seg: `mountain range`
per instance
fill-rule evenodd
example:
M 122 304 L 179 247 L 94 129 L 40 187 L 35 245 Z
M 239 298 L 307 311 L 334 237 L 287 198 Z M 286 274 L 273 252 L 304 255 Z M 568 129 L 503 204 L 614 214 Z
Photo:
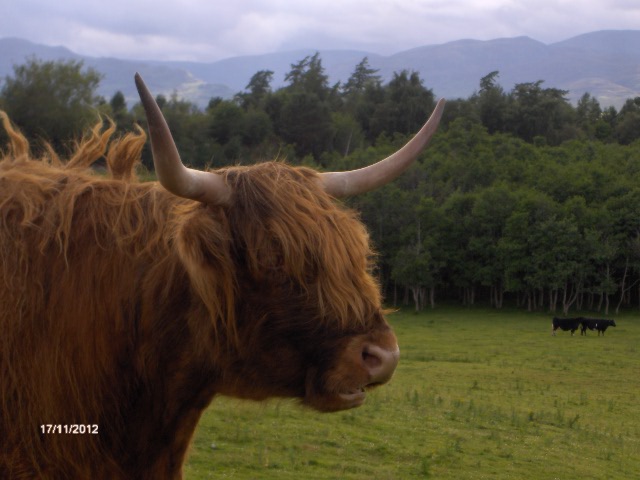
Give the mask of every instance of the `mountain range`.
M 607 30 L 584 34 L 560 42 L 545 44 L 528 37 L 503 38 L 486 41 L 468 39 L 420 47 L 385 56 L 373 52 L 346 50 L 318 50 L 331 84 L 346 81 L 364 56 L 386 83 L 395 73 L 405 69 L 419 72 L 425 86 L 432 89 L 437 97 L 452 98 L 467 98 L 479 89 L 479 80 L 492 71 L 500 71 L 498 82 L 509 92 L 515 84 L 544 80 L 543 87 L 569 90 L 568 98 L 574 103 L 586 92 L 597 98 L 603 108 L 613 106 L 619 109 L 628 98 L 640 97 L 640 30 Z M 244 90 L 253 74 L 261 70 L 274 71 L 272 87 L 276 89 L 285 85 L 284 78 L 293 64 L 317 52 L 301 50 L 250 56 L 241 56 L 208 63 L 161 61 L 138 61 L 81 56 L 64 47 L 50 47 L 15 38 L 0 38 L 0 87 L 6 76 L 14 75 L 13 66 L 25 63 L 30 58 L 45 60 L 78 60 L 104 74 L 97 93 L 109 99 L 118 91 L 122 91 L 130 106 L 138 101 L 132 76 L 139 71 L 154 93 L 169 95 L 173 93 L 202 107 L 213 97 L 231 98 L 235 94 Z

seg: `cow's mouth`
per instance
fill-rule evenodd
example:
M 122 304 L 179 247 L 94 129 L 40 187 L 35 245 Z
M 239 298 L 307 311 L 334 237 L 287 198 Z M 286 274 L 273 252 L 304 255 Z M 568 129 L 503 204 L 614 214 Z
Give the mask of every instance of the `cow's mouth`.
M 360 407 L 365 402 L 366 396 L 365 387 L 359 387 L 340 392 L 328 392 L 320 394 L 318 393 L 305 396 L 303 403 L 319 411 L 326 412 L 333 412 Z
M 303 403 L 321 412 L 333 412 L 355 408 L 360 406 L 364 403 L 366 396 L 364 389 L 360 389 L 339 393 L 329 393 L 322 395 L 308 396 L 303 399 Z
M 354 408 L 360 406 L 365 401 L 366 395 L 364 388 L 359 388 L 359 389 L 343 393 L 339 393 L 338 395 L 344 402 L 346 406 L 345 409 L 350 408 Z

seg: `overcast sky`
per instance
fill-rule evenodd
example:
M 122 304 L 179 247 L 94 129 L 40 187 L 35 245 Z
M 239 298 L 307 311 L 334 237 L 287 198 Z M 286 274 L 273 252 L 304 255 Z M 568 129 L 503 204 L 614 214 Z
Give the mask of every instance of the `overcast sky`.
M 640 29 L 640 0 L 280 0 L 0 0 L 0 37 L 18 37 L 52 46 L 62 45 L 80 54 L 92 56 L 110 56 L 126 59 L 184 60 L 212 61 L 230 57 L 304 48 L 319 49 L 359 49 L 375 53 L 388 54 L 419 46 L 437 44 L 465 38 L 484 40 L 525 35 L 548 44 L 592 31 L 608 29 Z

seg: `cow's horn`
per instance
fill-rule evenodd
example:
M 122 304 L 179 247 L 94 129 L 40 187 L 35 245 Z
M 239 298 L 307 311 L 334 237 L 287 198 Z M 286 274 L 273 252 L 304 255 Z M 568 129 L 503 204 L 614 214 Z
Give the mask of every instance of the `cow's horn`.
M 402 148 L 388 157 L 372 165 L 356 170 L 345 172 L 334 172 L 322 173 L 321 178 L 326 191 L 336 197 L 345 197 L 360 194 L 375 189 L 392 181 L 408 168 L 426 146 L 436 130 L 443 112 L 445 102 L 442 98 L 437 104 L 428 121 L 414 137 Z
M 135 73 L 135 81 L 147 119 L 154 163 L 156 174 L 162 186 L 175 195 L 199 201 L 204 203 L 220 205 L 229 204 L 231 199 L 231 190 L 220 175 L 210 172 L 205 172 L 188 168 L 183 165 L 180 156 L 165 119 L 158 105 L 139 74 Z

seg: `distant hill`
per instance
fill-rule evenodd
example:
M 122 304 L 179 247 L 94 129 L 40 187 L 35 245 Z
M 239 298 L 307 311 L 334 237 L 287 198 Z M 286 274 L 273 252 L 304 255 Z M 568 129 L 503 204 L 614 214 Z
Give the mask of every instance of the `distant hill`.
M 597 31 L 547 45 L 527 37 L 505 38 L 487 41 L 463 40 L 421 47 L 386 56 L 364 51 L 320 51 L 321 59 L 331 83 L 347 80 L 358 63 L 366 56 L 372 68 L 376 68 L 385 82 L 391 79 L 394 72 L 406 69 L 419 72 L 425 83 L 440 98 L 467 98 L 478 89 L 480 79 L 492 71 L 500 71 L 499 82 L 507 92 L 517 83 L 545 80 L 544 86 L 570 90 L 569 98 L 575 103 L 586 91 L 596 97 L 603 107 L 614 106 L 619 109 L 626 100 L 640 95 L 640 30 L 622 31 Z M 118 90 L 123 92 L 130 106 L 137 100 L 132 78 L 135 71 L 140 72 L 154 92 L 169 95 L 174 93 L 203 107 L 213 97 L 231 98 L 237 92 L 243 91 L 254 73 L 267 69 L 274 71 L 274 89 L 284 85 L 284 77 L 294 63 L 316 51 L 293 51 L 231 58 L 211 63 L 135 61 L 80 56 L 63 47 L 49 47 L 14 38 L 0 39 L 0 80 L 13 73 L 13 65 L 24 63 L 29 56 L 44 60 L 73 59 L 82 61 L 105 75 L 98 92 L 108 99 Z

